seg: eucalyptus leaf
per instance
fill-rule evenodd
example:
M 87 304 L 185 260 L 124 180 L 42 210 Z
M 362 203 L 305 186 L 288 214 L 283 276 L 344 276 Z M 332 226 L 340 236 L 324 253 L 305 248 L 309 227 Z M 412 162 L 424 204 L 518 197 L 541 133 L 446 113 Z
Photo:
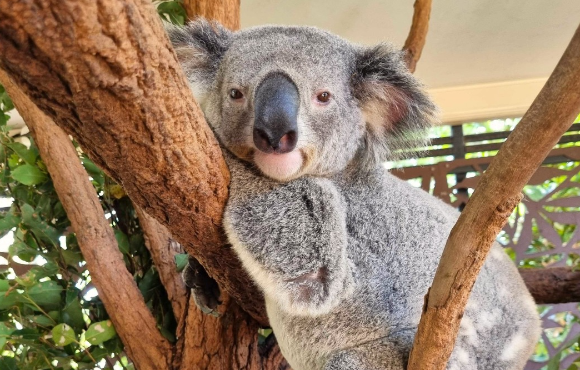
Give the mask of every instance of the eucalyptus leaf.
M 9 156 L 8 156 L 7 160 L 9 169 L 13 170 L 13 169 L 17 168 L 20 164 L 20 157 L 16 154 L 14 153 Z
M 36 167 L 28 164 L 24 164 L 12 170 L 11 174 L 14 179 L 19 182 L 28 186 L 40 184 L 44 182 L 48 179 L 47 175 Z
M 59 238 L 61 234 L 56 229 L 49 225 L 39 217 L 39 214 L 28 204 L 24 204 L 21 206 L 22 214 L 22 220 L 31 228 L 34 233 L 46 241 L 52 242 L 56 245 L 60 244 L 59 243 Z
M 0 353 L 2 352 L 3 348 L 7 341 L 10 335 L 14 330 L 14 329 L 8 327 L 4 322 L 0 322 Z
M 66 302 L 64 307 L 62 311 L 62 318 L 63 322 L 68 324 L 74 329 L 78 331 L 82 330 L 85 326 L 85 322 L 83 317 L 82 308 L 78 297 L 79 293 L 74 287 L 68 289 L 66 293 Z
M 1 357 L 0 360 L 0 370 L 18 370 L 18 367 L 15 359 L 11 357 Z
M 187 266 L 188 260 L 188 254 L 184 253 L 180 254 L 178 254 L 174 256 L 175 261 L 176 265 L 176 269 L 178 272 L 182 272 L 185 268 Z
M 76 336 L 74 330 L 67 324 L 63 323 L 56 326 L 51 330 L 52 334 L 54 343 L 59 346 L 65 346 L 76 341 Z
M 9 248 L 9 256 L 12 258 L 16 256 L 25 262 L 32 262 L 40 251 L 36 249 L 30 247 L 24 243 L 20 241 L 16 240 Z
M 39 154 L 37 148 L 31 145 L 30 149 L 23 144 L 16 142 L 6 144 L 6 146 L 13 150 L 21 159 L 31 166 L 35 166 L 36 160 Z
M 26 289 L 25 295 L 37 305 L 44 309 L 55 309 L 59 307 L 61 303 L 61 295 L 63 288 L 59 284 L 54 281 L 50 280 L 51 281 L 44 281 L 34 285 L 31 287 Z
M 44 327 L 50 327 L 54 326 L 55 322 L 53 319 L 44 315 L 34 315 L 26 317 L 31 321 L 34 322 L 34 323 Z
M 21 217 L 15 214 L 16 209 L 17 208 L 13 206 L 4 217 L 0 218 L 0 231 L 6 231 L 11 229 L 17 226 L 21 221 Z
M 145 274 L 141 280 L 139 281 L 138 286 L 144 298 L 145 302 L 148 302 L 152 297 L 157 287 L 160 285 L 159 276 L 156 270 L 152 266 Z
M 125 234 L 120 230 L 116 229 L 114 233 L 115 233 L 115 237 L 117 241 L 120 251 L 124 254 L 128 254 L 130 251 L 130 247 L 129 240 L 126 234 Z
M 85 339 L 93 345 L 98 345 L 116 336 L 116 331 L 110 320 L 106 320 L 91 324 L 85 333 Z
M 10 282 L 6 280 L 0 280 L 0 310 L 2 310 L 10 308 L 17 304 L 18 300 L 18 292 L 14 289 L 11 290 Z

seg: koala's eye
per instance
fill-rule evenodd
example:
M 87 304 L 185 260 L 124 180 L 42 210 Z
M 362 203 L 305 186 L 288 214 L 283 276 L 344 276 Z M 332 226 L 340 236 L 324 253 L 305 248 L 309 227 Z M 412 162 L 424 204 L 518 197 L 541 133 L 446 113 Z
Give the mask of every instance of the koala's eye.
M 331 95 L 329 92 L 325 91 L 318 94 L 317 97 L 318 102 L 323 103 L 327 103 L 330 99 Z
M 242 92 L 236 89 L 231 89 L 229 94 L 230 98 L 234 100 L 238 100 L 242 98 L 243 98 L 243 96 Z

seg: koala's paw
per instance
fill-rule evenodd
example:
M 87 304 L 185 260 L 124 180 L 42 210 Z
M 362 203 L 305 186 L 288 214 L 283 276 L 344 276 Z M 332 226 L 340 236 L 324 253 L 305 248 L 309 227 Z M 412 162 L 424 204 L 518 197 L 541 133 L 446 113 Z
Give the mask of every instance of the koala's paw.
M 220 291 L 216 281 L 211 278 L 200 263 L 193 257 L 189 255 L 188 263 L 183 272 L 183 278 L 186 285 L 191 289 L 195 303 L 205 314 L 209 314 L 213 316 L 220 316 L 216 308 L 222 303 L 220 299 Z

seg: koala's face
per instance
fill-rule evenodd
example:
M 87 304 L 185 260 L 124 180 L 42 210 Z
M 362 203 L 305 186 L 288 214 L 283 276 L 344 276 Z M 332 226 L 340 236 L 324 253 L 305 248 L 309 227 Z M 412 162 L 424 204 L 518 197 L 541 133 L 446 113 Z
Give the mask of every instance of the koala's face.
M 309 27 L 261 27 L 232 33 L 217 25 L 202 20 L 191 23 L 186 27 L 168 29 L 179 58 L 187 74 L 196 98 L 200 103 L 208 121 L 222 144 L 239 158 L 255 164 L 264 175 L 279 181 L 287 181 L 304 175 L 329 176 L 343 170 L 349 166 L 360 167 L 373 166 L 389 157 L 393 150 L 416 144 L 417 140 L 425 137 L 422 130 L 433 122 L 435 107 L 424 94 L 416 80 L 406 70 L 400 54 L 389 47 L 362 48 L 321 30 Z

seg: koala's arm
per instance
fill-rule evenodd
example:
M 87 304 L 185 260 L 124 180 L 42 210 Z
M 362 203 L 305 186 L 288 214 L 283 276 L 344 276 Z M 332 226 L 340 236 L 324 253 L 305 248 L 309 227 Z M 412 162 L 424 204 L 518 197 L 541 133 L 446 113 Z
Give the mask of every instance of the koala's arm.
M 334 297 L 343 288 L 348 270 L 346 256 L 346 212 L 343 198 L 330 179 L 304 177 L 285 183 L 278 183 L 263 176 L 248 165 L 226 154 L 226 158 L 232 176 L 229 199 L 224 218 L 224 224 L 228 238 L 247 269 L 266 294 L 281 300 L 287 298 L 283 305 L 290 306 L 303 303 L 312 308 L 331 304 Z
M 384 338 L 369 342 L 359 346 L 343 350 L 339 350 L 331 354 L 324 365 L 323 370 L 373 370 L 377 369 L 386 370 L 402 370 L 406 369 L 410 350 L 413 339 L 414 330 L 404 332 L 407 338 Z

